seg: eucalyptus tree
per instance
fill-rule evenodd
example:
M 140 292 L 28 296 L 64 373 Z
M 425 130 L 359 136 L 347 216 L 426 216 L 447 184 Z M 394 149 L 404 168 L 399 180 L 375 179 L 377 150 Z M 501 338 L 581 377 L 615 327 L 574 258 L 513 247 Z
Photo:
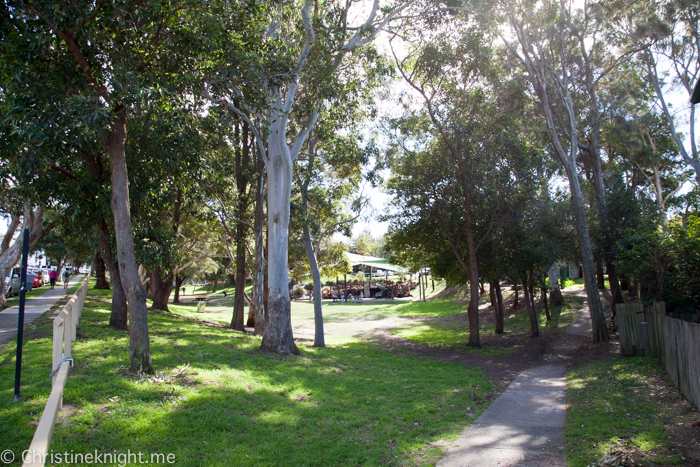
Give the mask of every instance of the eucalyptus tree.
M 507 4 L 503 12 L 513 38 L 501 34 L 504 45 L 523 69 L 539 101 L 554 151 L 567 174 L 576 221 L 583 265 L 585 285 L 591 314 L 594 341 L 605 341 L 609 339 L 603 307 L 596 282 L 592 245 L 578 171 L 581 155 L 585 154 L 593 175 L 597 212 L 605 231 L 606 251 L 610 249 L 612 240 L 610 234 L 600 149 L 600 134 L 601 124 L 598 87 L 610 71 L 617 67 L 620 58 L 606 53 L 605 43 L 598 38 L 602 36 L 599 11 L 594 4 L 584 4 L 583 10 L 575 10 L 568 1 L 533 4 Z M 611 282 L 617 284 L 616 276 Z
M 469 323 L 469 345 L 480 345 L 478 317 L 479 287 L 479 250 L 495 235 L 508 227 L 513 210 L 524 201 L 523 195 L 531 183 L 532 173 L 524 144 L 517 135 L 517 125 L 507 114 L 507 108 L 481 88 L 438 93 L 433 89 L 425 113 L 399 120 L 394 134 L 397 140 L 389 190 L 396 197 L 397 213 L 391 216 L 394 223 L 390 230 L 393 238 L 390 244 L 393 251 L 398 249 L 397 235 L 402 231 L 401 238 L 416 237 L 406 245 L 426 250 L 428 258 L 435 258 L 437 264 L 429 264 L 438 274 L 453 283 L 468 282 L 470 290 Z M 410 136 L 411 131 L 419 131 L 417 141 L 424 140 L 424 144 L 413 143 L 399 134 Z M 452 267 L 442 268 L 440 262 L 446 258 L 445 250 L 452 254 Z M 417 85 L 427 97 L 429 81 Z
M 221 232 L 219 236 L 233 268 L 232 273 L 235 285 L 234 305 L 231 328 L 244 331 L 244 303 L 248 298 L 245 291 L 247 277 L 250 263 L 248 259 L 251 236 L 256 233 L 255 220 L 258 209 L 262 210 L 263 206 L 256 202 L 260 179 L 259 159 L 248 124 L 235 114 L 229 114 L 217 108 L 210 108 L 204 127 L 207 134 L 207 159 L 203 163 L 205 167 L 202 179 L 204 201 L 203 205 L 209 209 L 219 224 Z M 250 306 L 253 314 L 248 321 L 253 325 L 255 320 L 254 306 Z M 253 291 L 253 296 L 257 297 L 259 291 L 256 286 Z M 260 241 L 256 241 L 255 250 L 262 246 Z M 255 271 L 249 274 L 255 279 Z
M 637 112 L 623 110 L 612 114 L 604 128 L 605 151 L 614 163 L 616 169 L 609 172 L 614 175 L 618 174 L 624 177 L 626 187 L 633 192 L 641 190 L 647 192 L 655 201 L 658 213 L 658 221 L 664 229 L 669 208 L 677 203 L 676 196 L 686 182 L 692 178 L 692 171 L 688 171 L 687 167 L 679 153 L 666 122 L 658 116 L 651 113 L 647 107 Z
M 11 0 L 3 3 L 2 20 L 8 27 L 9 48 L 3 52 L 26 57 L 27 50 L 31 50 L 32 59 L 24 62 L 30 67 L 36 63 L 59 63 L 65 73 L 57 73 L 50 66 L 38 71 L 45 77 L 47 89 L 59 88 L 59 95 L 71 102 L 79 121 L 94 128 L 101 148 L 109 159 L 111 186 L 111 200 L 120 277 L 129 303 L 130 365 L 133 370 L 152 371 L 146 309 L 146 291 L 139 278 L 130 213 L 129 173 L 126 159 L 127 125 L 136 102 L 147 101 L 152 104 L 163 102 L 162 96 L 187 90 L 187 78 L 193 77 L 209 44 L 222 35 L 210 13 L 217 4 L 194 1 L 171 2 L 167 1 L 145 2 L 125 0 L 82 4 L 45 0 L 30 3 Z M 245 42 L 244 34 L 225 36 L 233 48 Z M 249 6 L 228 2 L 226 8 L 243 10 Z M 246 19 L 253 11 L 248 7 Z M 238 23 L 243 32 L 245 22 Z M 213 40 L 204 40 L 205 35 L 211 36 Z
M 178 272 L 203 257 L 201 245 L 207 243 L 209 231 L 206 217 L 209 213 L 202 213 L 202 189 L 201 185 L 203 160 L 207 155 L 202 149 L 206 143 L 199 115 L 201 109 L 195 104 L 175 98 L 169 100 L 168 107 L 153 106 L 143 103 L 135 104 L 126 128 L 130 136 L 126 146 L 127 164 L 134 169 L 130 176 L 130 187 L 132 194 L 130 202 L 132 223 L 136 238 L 136 258 L 148 273 L 153 309 L 168 311 L 168 303 Z
M 367 162 L 367 154 L 359 144 L 357 135 L 350 132 L 344 137 L 337 133 L 340 129 L 324 120 L 310 136 L 306 158 L 299 157 L 295 168 L 300 180 L 293 192 L 298 190 L 299 204 L 292 202 L 292 215 L 298 214 L 305 253 L 313 284 L 315 333 L 314 346 L 325 347 L 325 341 L 323 329 L 321 267 L 319 263 L 325 260 L 333 261 L 333 257 L 323 253 L 321 248 L 325 239 L 337 233 L 350 234 L 350 229 L 359 216 L 362 206 L 366 200 L 361 193 L 355 198 L 362 176 L 362 169 Z M 337 124 L 342 120 L 336 120 Z
M 499 97 L 495 86 L 489 86 L 489 79 L 496 75 L 497 67 L 489 44 L 481 33 L 466 24 L 462 27 L 432 35 L 418 35 L 405 57 L 394 56 L 397 67 L 405 82 L 412 88 L 425 110 L 418 118 L 424 120 L 417 128 L 424 127 L 434 138 L 430 152 L 433 157 L 439 157 L 455 174 L 443 188 L 440 183 L 433 185 L 434 192 L 424 201 L 433 206 L 442 206 L 442 214 L 437 218 L 446 241 L 468 280 L 470 288 L 469 324 L 470 328 L 469 345 L 479 346 L 478 304 L 479 300 L 479 274 L 477 253 L 482 243 L 488 240 L 506 220 L 509 212 L 508 203 L 515 201 L 521 182 L 526 183 L 528 170 L 523 143 L 517 135 L 517 122 L 508 114 L 516 113 L 523 102 L 516 93 L 503 92 Z M 397 150 L 409 147 L 402 143 L 397 145 Z M 416 121 L 414 116 L 405 122 Z
M 696 105 L 690 104 L 690 98 L 700 77 L 700 7 L 697 3 L 678 0 L 669 0 L 659 4 L 653 3 L 654 10 L 649 11 L 647 5 L 630 11 L 646 13 L 647 17 L 633 16 L 624 23 L 629 25 L 626 35 L 616 36 L 625 47 L 643 48 L 639 55 L 645 71 L 644 77 L 651 82 L 655 95 L 654 106 L 667 122 L 673 139 L 683 159 L 694 171 L 696 184 L 700 186 L 700 153 L 698 149 L 700 142 L 700 132 L 697 127 Z M 683 96 L 676 106 L 677 96 Z
M 243 118 L 249 125 L 256 138 L 256 145 L 265 166 L 267 178 L 268 240 L 268 306 L 262 345 L 263 349 L 283 354 L 300 353 L 293 340 L 290 316 L 291 311 L 288 284 L 288 236 L 293 165 L 326 104 L 323 92 L 331 86 L 347 57 L 368 44 L 409 6 L 412 0 L 404 0 L 381 6 L 379 0 L 373 1 L 362 21 L 353 23 L 356 7 L 352 2 L 342 4 L 305 0 L 301 8 L 290 5 L 281 5 L 268 11 L 268 24 L 262 24 L 259 33 L 268 52 L 269 65 L 245 70 L 228 66 L 217 75 L 213 75 L 204 88 L 204 92 L 213 102 L 224 106 Z
M 40 206 L 33 209 L 29 202 L 25 202 L 21 214 L 15 210 L 11 215 L 11 219 L 8 228 L 3 237 L 0 247 L 0 273 L 3 279 L 0 285 L 0 307 L 6 307 L 7 305 L 5 294 L 5 283 L 4 279 L 8 273 L 20 260 L 24 243 L 23 238 L 25 229 L 29 230 L 29 244 L 30 248 L 34 244 L 41 238 L 46 236 L 56 224 L 50 223 L 46 226 L 43 221 L 45 209 Z
M 71 96 L 70 80 L 61 81 L 77 71 L 63 60 L 39 56 L 30 61 L 22 60 L 21 40 L 14 36 L 11 31 L 5 34 L 9 43 L 19 43 L 18 50 L 12 49 L 2 56 L 5 72 L 2 83 L 5 108 L 3 123 L 4 128 L 9 128 L 12 142 L 4 145 L 7 174 L 6 180 L 18 177 L 23 180 L 16 184 L 36 196 L 42 196 L 45 202 L 60 206 L 60 218 L 54 218 L 66 228 L 78 234 L 84 242 L 99 250 L 112 279 L 112 293 L 110 325 L 117 329 L 127 330 L 127 302 L 121 283 L 114 245 L 114 232 L 110 225 L 111 213 L 109 203 L 109 168 L 96 133 L 97 121 L 95 115 L 84 116 Z M 63 257 L 65 250 L 60 239 L 59 251 L 54 250 L 53 256 Z M 34 44 L 32 51 L 40 51 L 43 47 Z M 21 149 L 11 150 L 12 144 Z

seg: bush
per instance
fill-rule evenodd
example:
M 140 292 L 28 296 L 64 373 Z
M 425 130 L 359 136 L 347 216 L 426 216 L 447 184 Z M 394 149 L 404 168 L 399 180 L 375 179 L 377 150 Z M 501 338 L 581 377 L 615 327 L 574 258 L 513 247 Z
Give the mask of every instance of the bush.
M 624 275 L 637 279 L 643 287 L 643 299 L 648 300 L 662 300 L 666 302 L 667 311 L 685 312 L 700 311 L 700 217 L 695 213 L 684 218 L 680 216 L 669 220 L 665 231 L 661 228 L 651 231 L 630 233 L 619 245 L 621 249 L 619 268 Z

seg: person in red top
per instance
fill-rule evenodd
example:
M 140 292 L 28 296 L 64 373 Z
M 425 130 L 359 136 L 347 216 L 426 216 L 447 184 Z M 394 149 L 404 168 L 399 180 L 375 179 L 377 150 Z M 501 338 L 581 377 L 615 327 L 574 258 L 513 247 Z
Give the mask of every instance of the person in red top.
M 51 269 L 49 273 L 50 284 L 50 288 L 53 289 L 54 289 L 56 281 L 59 275 L 57 270 L 53 269 Z

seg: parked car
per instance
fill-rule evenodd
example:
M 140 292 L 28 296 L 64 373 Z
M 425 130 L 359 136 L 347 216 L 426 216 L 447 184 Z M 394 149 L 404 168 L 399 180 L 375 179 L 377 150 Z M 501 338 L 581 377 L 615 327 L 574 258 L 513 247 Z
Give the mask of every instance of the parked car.
M 20 287 L 19 268 L 12 268 L 8 273 L 5 279 L 5 294 L 6 298 L 8 298 L 18 294 Z
M 40 286 L 44 285 L 43 275 L 41 271 L 36 269 L 30 269 L 27 271 L 33 274 L 34 274 L 35 278 L 33 282 L 33 287 L 36 288 L 40 287 Z M 27 280 L 29 281 L 29 277 Z
M 10 297 L 15 296 L 19 294 L 21 285 L 20 276 L 20 266 L 15 266 L 17 267 L 12 268 L 8 275 L 5 279 L 6 291 L 6 297 Z M 27 270 L 27 276 L 26 291 L 30 291 L 33 287 L 36 279 L 36 274 L 35 274 Z

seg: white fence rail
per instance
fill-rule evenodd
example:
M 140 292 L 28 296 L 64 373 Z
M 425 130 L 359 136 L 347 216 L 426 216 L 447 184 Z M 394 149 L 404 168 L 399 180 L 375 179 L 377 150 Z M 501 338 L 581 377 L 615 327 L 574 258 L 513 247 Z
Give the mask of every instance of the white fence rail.
M 58 413 L 62 407 L 62 398 L 70 367 L 74 364 L 71 357 L 72 344 L 76 339 L 77 324 L 80 318 L 88 288 L 89 278 L 85 278 L 77 291 L 54 320 L 53 329 L 52 376 L 52 387 L 50 395 L 25 459 L 23 466 L 44 466 Z

